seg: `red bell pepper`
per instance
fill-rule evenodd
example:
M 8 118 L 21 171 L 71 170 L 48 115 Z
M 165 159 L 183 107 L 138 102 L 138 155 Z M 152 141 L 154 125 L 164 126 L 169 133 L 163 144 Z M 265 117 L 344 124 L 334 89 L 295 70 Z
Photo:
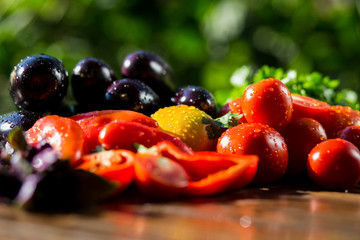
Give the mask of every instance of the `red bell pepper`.
M 103 127 L 99 134 L 98 140 L 102 147 L 106 149 L 126 149 L 136 151 L 134 147 L 135 143 L 143 145 L 146 147 L 151 147 L 159 142 L 164 140 L 169 141 L 176 145 L 181 151 L 189 153 L 193 153 L 191 149 L 177 137 L 169 134 L 157 128 L 150 127 L 142 124 L 132 122 L 122 121 L 118 121 L 109 123 Z
M 114 195 L 123 191 L 133 182 L 134 178 L 134 159 L 135 155 L 133 152 L 126 150 L 110 150 L 108 151 L 98 152 L 85 155 L 82 158 L 83 163 L 78 166 L 77 168 L 89 171 L 94 173 L 116 184 L 117 186 Z
M 177 148 L 172 142 L 163 141 L 156 144 L 156 154 L 153 156 L 162 156 L 172 160 L 180 164 L 186 171 L 189 175 L 190 178 L 188 186 L 183 190 L 182 194 L 187 195 L 199 196 L 200 195 L 211 195 L 219 193 L 226 190 L 230 190 L 238 189 L 247 185 L 251 182 L 255 175 L 257 169 L 258 159 L 257 155 L 244 155 L 222 154 L 214 152 L 201 152 L 185 153 Z
M 89 150 L 93 150 L 98 144 L 99 146 L 98 137 L 99 133 L 103 127 L 107 124 L 111 122 L 123 121 L 141 124 L 151 127 L 157 128 L 158 124 L 155 120 L 143 114 L 134 111 L 126 110 L 103 110 L 101 111 L 96 111 L 78 114 L 71 117 L 71 119 L 75 120 L 80 126 L 83 130 L 85 134 L 85 141 L 87 145 Z
M 189 182 L 189 178 L 188 174 L 184 168 L 177 162 L 159 155 L 155 155 L 150 153 L 137 153 L 135 159 L 134 163 L 135 175 L 135 182 L 138 188 L 144 195 L 153 199 L 162 200 L 167 200 L 172 199 L 178 196 L 183 193 L 184 189 L 188 186 Z

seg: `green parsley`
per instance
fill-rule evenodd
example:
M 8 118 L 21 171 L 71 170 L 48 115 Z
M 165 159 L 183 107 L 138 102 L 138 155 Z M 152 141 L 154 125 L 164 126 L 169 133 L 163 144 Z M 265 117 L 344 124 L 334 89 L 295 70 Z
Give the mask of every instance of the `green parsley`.
M 327 76 L 323 76 L 321 73 L 315 72 L 308 74 L 299 74 L 293 70 L 286 71 L 281 68 L 276 68 L 265 65 L 256 71 L 250 66 L 243 66 L 235 70 L 230 80 L 232 87 L 231 89 L 219 90 L 214 93 L 216 99 L 219 105 L 223 105 L 228 101 L 242 96 L 243 92 L 250 84 L 255 83 L 267 78 L 275 78 L 281 80 L 289 89 L 291 93 L 293 93 L 311 97 L 324 101 L 332 105 L 342 105 L 351 107 L 358 110 L 360 109 L 360 105 L 357 93 L 350 89 L 339 89 L 340 81 L 336 79 L 332 79 Z

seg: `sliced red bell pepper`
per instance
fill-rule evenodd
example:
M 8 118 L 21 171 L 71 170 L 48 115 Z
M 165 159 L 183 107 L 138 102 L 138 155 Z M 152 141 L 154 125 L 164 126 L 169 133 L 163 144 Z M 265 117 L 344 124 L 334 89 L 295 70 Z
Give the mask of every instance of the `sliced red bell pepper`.
M 169 134 L 157 128 L 150 127 L 142 124 L 132 122 L 120 121 L 109 123 L 103 127 L 99 134 L 98 140 L 102 147 L 106 149 L 126 149 L 136 151 L 133 144 L 137 143 L 149 148 L 159 142 L 164 140 L 172 142 L 175 145 L 182 151 L 188 153 L 192 153 L 192 149 L 184 143 L 177 137 Z
M 141 113 L 133 111 L 127 110 L 104 110 L 100 111 L 96 111 L 78 114 L 71 117 L 71 119 L 75 120 L 80 126 L 83 130 L 85 134 L 85 141 L 87 145 L 89 150 L 93 150 L 98 144 L 99 146 L 98 137 L 99 133 L 103 127 L 107 124 L 111 122 L 121 121 L 132 122 L 142 124 L 151 127 L 157 128 L 158 124 L 155 120 Z
M 167 158 L 160 155 L 156 155 L 149 153 L 137 153 L 135 159 L 134 165 L 135 173 L 135 182 L 140 191 L 147 197 L 154 199 L 161 200 L 167 200 L 172 199 L 180 195 L 189 184 L 189 177 L 187 173 L 183 167 L 177 162 Z
M 85 155 L 82 158 L 83 163 L 77 168 L 92 172 L 110 181 L 115 183 L 117 186 L 114 195 L 123 191 L 133 182 L 134 178 L 134 159 L 135 155 L 133 152 L 126 150 L 111 150 L 107 151 L 99 152 Z
M 216 194 L 229 189 L 238 189 L 247 185 L 251 182 L 255 175 L 257 169 L 258 159 L 257 155 L 244 155 L 222 154 L 215 152 L 194 152 L 189 154 L 181 151 L 173 144 L 171 142 L 164 141 L 157 143 L 156 148 L 157 154 L 173 160 L 179 163 L 187 172 L 191 178 L 187 187 L 184 189 L 183 194 L 196 196 L 203 195 L 209 195 Z
M 250 183 L 251 179 L 243 179 L 246 177 L 243 177 L 249 167 L 254 163 L 251 162 L 257 159 L 255 157 L 254 160 L 249 158 L 249 161 L 245 161 L 237 163 L 230 167 L 225 169 L 219 169 L 217 172 L 210 174 L 206 177 L 197 181 L 190 181 L 188 186 L 185 189 L 183 193 L 185 195 L 196 196 L 213 195 L 228 190 L 234 190 L 234 186 L 236 185 L 236 190 Z

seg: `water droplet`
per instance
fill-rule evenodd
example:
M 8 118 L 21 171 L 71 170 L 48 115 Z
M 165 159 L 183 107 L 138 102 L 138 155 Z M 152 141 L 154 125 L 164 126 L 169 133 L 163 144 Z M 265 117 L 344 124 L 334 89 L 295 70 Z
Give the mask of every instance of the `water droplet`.
M 241 226 L 241 227 L 245 228 L 249 228 L 251 226 L 252 222 L 252 221 L 251 217 L 247 216 L 242 216 L 241 218 L 240 216 L 240 220 L 239 222 Z

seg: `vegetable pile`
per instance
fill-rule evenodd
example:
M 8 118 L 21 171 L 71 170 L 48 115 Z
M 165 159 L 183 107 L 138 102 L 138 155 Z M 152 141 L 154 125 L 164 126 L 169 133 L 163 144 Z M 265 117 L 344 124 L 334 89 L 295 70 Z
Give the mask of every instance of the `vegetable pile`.
M 126 197 L 127 190 L 131 188 L 146 198 L 157 200 L 171 200 L 178 197 L 207 196 L 240 189 L 249 185 L 260 186 L 274 184 L 284 179 L 302 179 L 305 175 L 321 188 L 342 191 L 356 187 L 360 181 L 360 114 L 357 100 L 346 98 L 342 90 L 337 90 L 338 82 L 317 74 L 310 77 L 298 76 L 265 66 L 252 76 L 248 67 L 240 69 L 242 79 L 232 80 L 235 88 L 215 93 L 216 98 L 207 90 L 198 86 L 177 86 L 169 64 L 155 54 L 145 51 L 138 51 L 127 55 L 121 67 L 122 79 L 118 79 L 109 65 L 96 58 L 83 58 L 74 68 L 70 81 L 66 70 L 59 59 L 43 54 L 26 57 L 16 66 L 10 76 L 9 92 L 19 110 L 0 116 L 0 196 L 4 201 L 30 209 L 65 209 L 82 207 L 117 196 Z M 68 87 L 71 86 L 73 101 L 66 100 Z

